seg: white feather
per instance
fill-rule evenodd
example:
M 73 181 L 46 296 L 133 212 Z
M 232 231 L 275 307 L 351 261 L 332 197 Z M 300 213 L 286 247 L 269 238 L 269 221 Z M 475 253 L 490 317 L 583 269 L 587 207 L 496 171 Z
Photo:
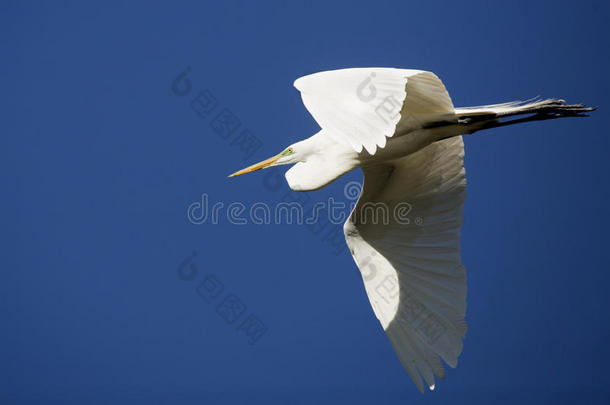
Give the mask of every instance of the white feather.
M 326 134 L 336 141 L 350 146 L 359 154 L 364 148 L 370 155 L 375 154 L 377 147 L 385 147 L 387 138 L 399 133 L 406 133 L 426 122 L 438 120 L 449 114 L 453 115 L 453 104 L 443 84 L 434 73 L 416 70 L 385 68 L 357 68 L 322 72 L 302 77 L 295 81 L 294 85 L 301 93 L 304 104 Z
M 462 349 L 462 339 L 465 335 L 466 285 L 465 271 L 460 258 L 459 230 L 462 222 L 462 206 L 465 195 L 465 172 L 463 166 L 463 143 L 461 137 L 456 137 L 434 143 L 411 155 L 384 165 L 364 169 L 365 179 L 362 194 L 352 214 L 344 227 L 347 243 L 362 273 L 365 287 L 375 313 L 387 334 L 398 356 L 419 389 L 423 391 L 422 377 L 429 388 L 434 386 L 434 375 L 443 379 L 444 371 L 439 356 L 454 368 Z M 394 218 L 389 224 L 375 223 L 364 217 L 364 208 L 368 202 L 384 203 L 390 208 L 398 202 L 406 202 L 412 207 L 408 224 Z

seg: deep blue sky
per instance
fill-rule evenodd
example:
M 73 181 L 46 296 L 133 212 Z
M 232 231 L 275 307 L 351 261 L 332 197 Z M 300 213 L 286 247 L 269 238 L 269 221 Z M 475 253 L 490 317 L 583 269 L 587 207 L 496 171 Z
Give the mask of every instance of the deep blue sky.
M 1 55 L 0 74 L 1 269 L 0 290 L 0 403 L 293 403 L 414 404 L 451 403 L 608 401 L 610 346 L 608 248 L 608 134 L 609 8 L 606 2 L 390 2 L 291 2 L 287 4 L 185 2 L 180 4 L 34 3 L 11 1 L 0 4 Z M 493 103 L 543 95 L 601 107 L 591 118 L 547 121 L 481 133 L 465 138 L 468 187 L 462 240 L 463 260 L 468 270 L 468 332 L 459 364 L 433 392 L 421 396 L 401 367 L 371 309 L 352 259 L 344 246 L 297 225 L 190 224 L 185 210 L 206 192 L 211 202 L 277 203 L 286 197 L 285 183 L 276 189 L 275 180 L 284 167 L 229 180 L 226 175 L 252 161 L 263 159 L 318 130 L 291 84 L 299 76 L 321 70 L 360 66 L 388 66 L 432 70 L 442 78 L 457 106 Z M 263 145 L 245 163 L 242 151 L 210 126 L 214 116 L 199 117 L 188 104 L 205 88 L 218 100 L 217 111 L 228 108 Z M 228 325 L 216 310 L 220 300 L 234 297 L 247 306 L 241 318 Z M 238 325 L 253 313 L 268 329 L 253 346 Z M 361 178 L 354 172 L 328 188 L 309 195 L 310 202 L 342 197 L 345 182 Z M 225 288 L 210 305 L 195 291 L 210 274 Z M 183 97 L 172 91 L 172 81 L 188 67 L 191 91 Z M 196 250 L 194 280 L 179 279 L 178 266 Z

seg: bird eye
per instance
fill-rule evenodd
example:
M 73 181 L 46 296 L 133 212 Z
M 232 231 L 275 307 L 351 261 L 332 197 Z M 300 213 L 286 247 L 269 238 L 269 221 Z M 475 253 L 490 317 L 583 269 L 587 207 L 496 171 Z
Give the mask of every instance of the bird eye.
M 281 155 L 283 156 L 287 156 L 293 154 L 294 152 L 292 148 L 288 148 L 282 152 Z

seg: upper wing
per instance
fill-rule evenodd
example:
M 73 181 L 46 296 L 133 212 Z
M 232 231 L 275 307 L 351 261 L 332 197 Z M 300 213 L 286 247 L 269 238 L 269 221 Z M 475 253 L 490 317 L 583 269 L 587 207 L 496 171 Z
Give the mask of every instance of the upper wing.
M 430 388 L 434 388 L 434 375 L 442 379 L 445 373 L 439 356 L 452 367 L 456 367 L 466 329 L 465 315 L 466 305 L 466 272 L 461 262 L 459 233 L 462 222 L 462 208 L 465 195 L 465 171 L 463 167 L 464 148 L 461 136 L 434 143 L 415 153 L 390 164 L 364 169 L 364 186 L 359 200 L 344 228 L 347 244 L 361 272 L 367 294 L 374 310 L 403 365 L 420 390 L 424 391 L 421 376 Z
M 442 119 L 449 114 L 453 115 L 453 104 L 442 82 L 433 73 L 424 71 L 388 68 L 356 68 L 321 72 L 299 78 L 293 84 L 301 92 L 303 101 L 306 107 L 321 127 L 337 141 L 351 145 L 359 154 L 363 147 L 371 154 L 375 153 L 377 146 L 384 147 L 387 139 L 397 133 L 404 133 L 419 127 L 423 123 Z

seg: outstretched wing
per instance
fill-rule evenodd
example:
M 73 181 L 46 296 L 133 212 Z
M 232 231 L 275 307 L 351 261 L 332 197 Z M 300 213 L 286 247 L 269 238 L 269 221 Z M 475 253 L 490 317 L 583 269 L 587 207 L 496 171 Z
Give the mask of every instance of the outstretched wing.
M 459 236 L 466 182 L 463 164 L 464 149 L 461 136 L 433 143 L 415 153 L 389 164 L 364 169 L 364 184 L 360 198 L 344 228 L 347 243 L 362 275 L 366 291 L 374 310 L 404 367 L 419 388 L 423 392 L 422 376 L 429 388 L 434 389 L 434 375 L 442 379 L 445 373 L 440 357 L 452 367 L 456 366 L 467 327 L 464 319 L 466 307 L 466 272 L 461 262 Z
M 386 138 L 418 128 L 424 123 L 443 120 L 448 115 L 453 115 L 454 108 L 448 93 L 439 78 L 431 72 L 389 68 L 354 68 L 321 72 L 299 78 L 293 84 L 301 93 L 304 104 L 317 122 L 336 141 L 350 145 L 359 154 L 364 147 L 371 155 L 376 152 L 377 147 L 385 147 Z

